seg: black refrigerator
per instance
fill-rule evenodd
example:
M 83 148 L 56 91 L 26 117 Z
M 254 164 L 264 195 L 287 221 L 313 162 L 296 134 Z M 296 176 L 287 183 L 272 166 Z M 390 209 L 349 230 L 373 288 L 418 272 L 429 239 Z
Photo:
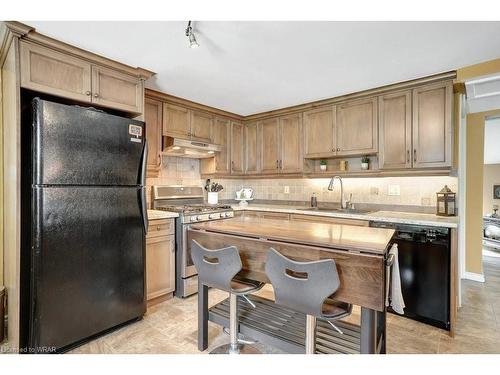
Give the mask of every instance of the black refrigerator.
M 34 98 L 23 114 L 23 178 L 22 182 L 21 307 L 21 351 L 32 353 L 64 351 L 98 334 L 129 321 L 142 317 L 146 310 L 145 291 L 145 234 L 147 230 L 146 204 L 144 186 L 146 155 L 145 128 L 143 122 L 109 114 L 95 109 L 67 105 Z

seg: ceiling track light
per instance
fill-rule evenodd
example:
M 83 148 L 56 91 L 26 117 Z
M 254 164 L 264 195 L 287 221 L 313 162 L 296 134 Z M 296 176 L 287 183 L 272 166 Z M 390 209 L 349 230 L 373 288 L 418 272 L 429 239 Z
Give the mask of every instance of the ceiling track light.
M 189 47 L 191 48 L 195 48 L 199 47 L 199 45 L 196 40 L 195 33 L 194 35 L 193 29 L 191 25 L 192 21 L 188 21 L 188 23 L 187 27 L 185 31 L 185 35 L 188 37 L 189 41 Z

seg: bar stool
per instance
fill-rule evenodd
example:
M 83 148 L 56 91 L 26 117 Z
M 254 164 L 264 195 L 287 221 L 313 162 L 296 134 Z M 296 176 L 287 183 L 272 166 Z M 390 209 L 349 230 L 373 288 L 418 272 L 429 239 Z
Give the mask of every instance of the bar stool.
M 225 248 L 213 250 L 207 249 L 192 239 L 191 256 L 198 273 L 198 278 L 199 282 L 205 285 L 225 291 L 229 293 L 230 308 L 230 320 L 229 325 L 230 343 L 216 348 L 209 353 L 214 354 L 260 354 L 260 351 L 248 343 L 238 339 L 238 306 L 237 301 L 238 295 L 242 297 L 254 308 L 256 307 L 246 296 L 261 289 L 266 283 L 250 280 L 236 276 L 242 269 L 241 259 L 237 247 L 233 246 Z
M 273 285 L 276 303 L 290 308 L 296 311 L 306 314 L 306 326 L 305 349 L 306 354 L 314 354 L 316 337 L 316 317 L 324 319 L 339 333 L 344 333 L 332 322 L 350 315 L 352 311 L 352 304 L 338 302 L 329 298 L 340 287 L 340 282 L 334 259 L 329 259 L 307 262 L 300 262 L 294 261 L 284 256 L 274 249 L 269 248 L 265 269 L 267 275 Z

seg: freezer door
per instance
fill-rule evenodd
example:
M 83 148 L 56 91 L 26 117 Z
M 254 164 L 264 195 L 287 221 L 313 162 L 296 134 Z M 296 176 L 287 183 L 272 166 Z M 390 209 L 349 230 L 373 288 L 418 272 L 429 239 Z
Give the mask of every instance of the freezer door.
M 33 130 L 32 134 L 33 162 L 33 185 L 142 185 L 143 165 L 142 159 L 145 159 L 144 122 L 123 118 L 92 109 L 75 106 L 70 106 L 43 100 L 36 98 L 33 102 Z
M 42 350 L 53 347 L 60 349 L 120 324 L 141 316 L 145 313 L 145 236 L 140 209 L 140 188 L 130 187 L 36 187 L 33 191 L 34 216 L 32 246 L 31 302 L 29 347 Z

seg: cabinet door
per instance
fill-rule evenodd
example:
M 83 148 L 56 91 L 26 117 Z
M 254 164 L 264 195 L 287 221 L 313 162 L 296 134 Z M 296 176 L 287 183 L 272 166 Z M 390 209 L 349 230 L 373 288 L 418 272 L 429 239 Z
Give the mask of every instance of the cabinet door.
M 220 173 L 230 173 L 230 144 L 229 140 L 231 131 L 230 122 L 229 120 L 220 118 L 216 118 L 214 124 L 212 134 L 212 142 L 223 146 L 223 150 L 219 153 L 216 153 L 214 160 L 215 162 L 215 172 Z
M 51 50 L 51 49 L 20 41 L 21 86 L 25 88 L 58 96 L 85 102 L 91 102 L 91 64 L 83 60 Z
M 180 137 L 185 139 L 189 138 L 190 130 L 190 119 L 191 121 L 189 110 L 186 108 L 170 104 L 165 103 L 163 109 L 164 116 L 163 117 L 163 133 L 164 135 Z
M 258 148 L 258 125 L 257 121 L 252 123 L 246 124 L 245 129 L 245 174 L 255 174 L 259 173 L 260 169 L 259 164 L 260 164 Z
M 169 236 L 155 237 L 146 239 L 146 274 L 147 296 L 147 300 L 159 297 L 175 290 L 175 240 L 173 234 Z
M 404 92 L 392 93 L 379 97 L 379 169 L 390 169 L 411 168 L 411 141 L 412 137 L 411 132 L 411 91 L 402 91 Z
M 370 99 L 348 102 L 337 106 L 337 155 L 358 155 L 376 153 L 378 148 L 377 101 L 375 97 Z
M 232 122 L 231 125 L 231 174 L 243 174 L 244 170 L 244 126 L 240 123 Z
M 304 154 L 305 158 L 314 158 L 331 157 L 336 155 L 336 106 L 330 106 L 304 112 L 303 118 L 304 134 Z
M 363 226 L 369 226 L 369 221 L 353 219 L 326 217 L 313 215 L 290 214 L 290 220 L 296 221 L 315 222 L 319 223 L 340 224 L 346 225 Z
M 145 108 L 144 115 L 146 126 L 146 138 L 148 146 L 147 161 L 147 167 L 148 175 L 153 175 L 157 174 L 161 166 L 162 128 L 162 115 L 163 103 L 159 101 L 147 98 L 145 100 Z
M 434 167 L 447 167 L 451 166 L 452 131 L 451 121 L 452 111 L 452 86 L 451 82 L 447 82 L 420 87 L 413 90 L 413 167 L 417 168 Z
M 293 114 L 295 115 L 285 116 L 280 118 L 280 147 L 281 155 L 279 163 L 280 173 L 295 173 L 302 172 L 304 163 L 303 158 L 302 118 L 302 114 Z
M 136 77 L 118 72 L 104 67 L 92 66 L 92 102 L 103 106 L 128 112 L 143 113 L 144 89 L 144 82 L 140 79 Z
M 277 118 L 263 120 L 259 125 L 259 134 L 260 132 L 259 141 L 260 145 L 259 149 L 261 162 L 261 174 L 275 174 L 279 173 L 280 148 L 279 145 L 279 119 Z
M 213 116 L 209 114 L 203 113 L 204 112 L 191 111 L 191 129 L 190 134 L 191 138 L 201 141 L 210 142 L 211 134 L 213 123 Z

